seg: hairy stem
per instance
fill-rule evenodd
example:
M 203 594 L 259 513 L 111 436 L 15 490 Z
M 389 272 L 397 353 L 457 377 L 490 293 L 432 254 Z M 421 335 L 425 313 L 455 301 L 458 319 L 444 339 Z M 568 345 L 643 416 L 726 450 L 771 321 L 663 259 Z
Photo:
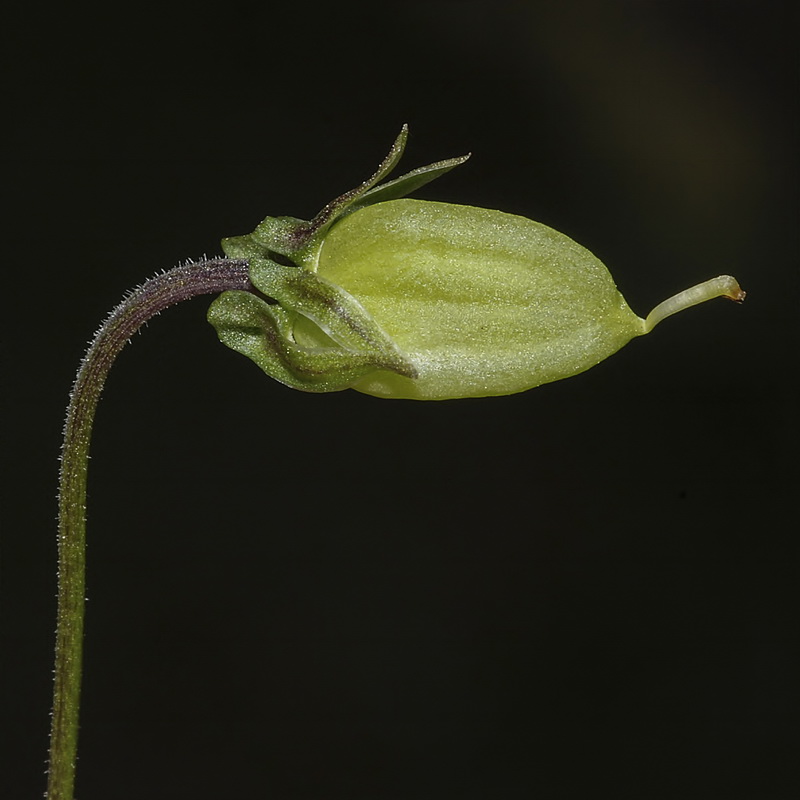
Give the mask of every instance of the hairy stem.
M 54 692 L 49 759 L 47 800 L 73 800 L 78 733 L 85 589 L 85 516 L 88 458 L 92 425 L 98 400 L 111 365 L 132 335 L 145 323 L 162 310 L 192 297 L 235 289 L 251 291 L 247 261 L 219 258 L 176 267 L 147 281 L 128 295 L 112 312 L 96 334 L 79 369 L 68 406 L 61 460 L 59 496 L 58 555 L 58 600 Z

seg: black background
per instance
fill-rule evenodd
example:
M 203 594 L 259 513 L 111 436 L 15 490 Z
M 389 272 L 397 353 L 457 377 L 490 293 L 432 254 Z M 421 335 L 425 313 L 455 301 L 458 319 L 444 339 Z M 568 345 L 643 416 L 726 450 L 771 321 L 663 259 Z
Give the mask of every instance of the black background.
M 90 477 L 88 618 L 78 798 L 144 798 L 670 798 L 789 798 L 798 789 L 797 550 L 797 64 L 794 2 L 629 0 L 370 4 L 215 4 L 172 16 L 165 7 L 5 14 L 4 183 L 2 606 L 2 797 L 17 800 L 43 792 L 55 607 L 55 496 L 60 432 L 69 387 L 88 338 L 126 289 L 187 258 L 219 253 L 219 238 L 249 231 L 266 215 L 308 216 L 371 173 L 404 122 L 412 127 L 405 169 L 472 150 L 472 159 L 420 196 L 506 210 L 542 221 L 574 237 L 605 261 L 632 307 L 641 315 L 670 294 L 721 272 L 737 275 L 750 297 L 741 308 L 720 300 L 685 313 L 582 376 L 511 397 L 431 403 L 381 401 L 352 392 L 318 396 L 289 391 L 216 342 L 202 298 L 162 314 L 124 351 L 110 377 L 96 421 Z

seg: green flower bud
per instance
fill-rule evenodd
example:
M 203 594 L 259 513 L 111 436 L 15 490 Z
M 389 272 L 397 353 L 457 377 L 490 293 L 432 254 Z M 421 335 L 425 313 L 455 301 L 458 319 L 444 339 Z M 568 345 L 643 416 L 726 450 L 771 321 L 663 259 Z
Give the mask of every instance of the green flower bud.
M 369 181 L 329 204 L 310 223 L 290 218 L 267 218 L 253 234 L 223 241 L 228 256 L 249 259 L 251 282 L 265 297 L 245 292 L 226 292 L 213 304 L 208 316 L 224 343 L 249 356 L 271 376 L 291 386 L 309 391 L 329 391 L 350 388 L 381 397 L 428 399 L 489 396 L 514 393 L 582 372 L 604 359 L 672 313 L 721 294 L 740 301 L 745 296 L 734 279 L 723 275 L 660 304 L 644 321 L 631 311 L 604 265 L 587 250 L 564 235 L 531 220 L 493 210 L 399 198 L 466 160 L 453 159 L 422 168 L 392 182 L 376 186 L 400 158 L 406 137 L 405 127 L 388 157 Z M 293 261 L 294 267 L 278 264 L 277 257 Z

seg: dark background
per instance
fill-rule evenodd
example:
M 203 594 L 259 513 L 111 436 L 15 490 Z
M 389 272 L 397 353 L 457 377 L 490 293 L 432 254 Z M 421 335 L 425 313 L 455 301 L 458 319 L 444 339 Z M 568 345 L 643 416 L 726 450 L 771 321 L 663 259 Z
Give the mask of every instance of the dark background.
M 789 798 L 798 789 L 797 540 L 797 72 L 795 3 L 767 0 L 462 2 L 324 5 L 224 3 L 169 17 L 167 9 L 6 13 L 3 171 L 6 198 L 2 357 L 2 798 L 40 797 L 44 785 L 55 605 L 55 495 L 61 427 L 69 387 L 88 338 L 126 289 L 187 258 L 218 254 L 221 237 L 248 232 L 266 215 L 308 216 L 373 171 L 404 121 L 412 128 L 405 169 L 472 150 L 473 159 L 419 196 L 496 208 L 538 219 L 574 237 L 606 262 L 630 304 L 641 315 L 670 294 L 721 272 L 737 275 L 750 297 L 741 308 L 720 300 L 685 313 L 582 376 L 512 397 L 427 403 L 381 401 L 352 392 L 318 396 L 289 391 L 216 342 L 202 298 L 159 315 L 122 355 L 109 380 L 96 422 L 90 477 L 88 618 L 78 798 L 152 798 L 543 798 Z

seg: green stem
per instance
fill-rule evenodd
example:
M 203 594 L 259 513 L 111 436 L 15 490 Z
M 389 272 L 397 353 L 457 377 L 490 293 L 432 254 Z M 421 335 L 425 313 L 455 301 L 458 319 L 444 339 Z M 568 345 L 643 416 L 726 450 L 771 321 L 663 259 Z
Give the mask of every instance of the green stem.
M 60 471 L 58 545 L 59 569 L 54 691 L 49 760 L 47 800 L 73 800 L 78 733 L 85 592 L 85 515 L 88 460 L 92 425 L 98 400 L 111 365 L 128 340 L 140 327 L 161 310 L 194 296 L 219 293 L 231 289 L 251 291 L 247 261 L 220 258 L 176 267 L 147 281 L 128 295 L 111 313 L 94 338 L 80 367 L 71 396 L 66 419 Z

